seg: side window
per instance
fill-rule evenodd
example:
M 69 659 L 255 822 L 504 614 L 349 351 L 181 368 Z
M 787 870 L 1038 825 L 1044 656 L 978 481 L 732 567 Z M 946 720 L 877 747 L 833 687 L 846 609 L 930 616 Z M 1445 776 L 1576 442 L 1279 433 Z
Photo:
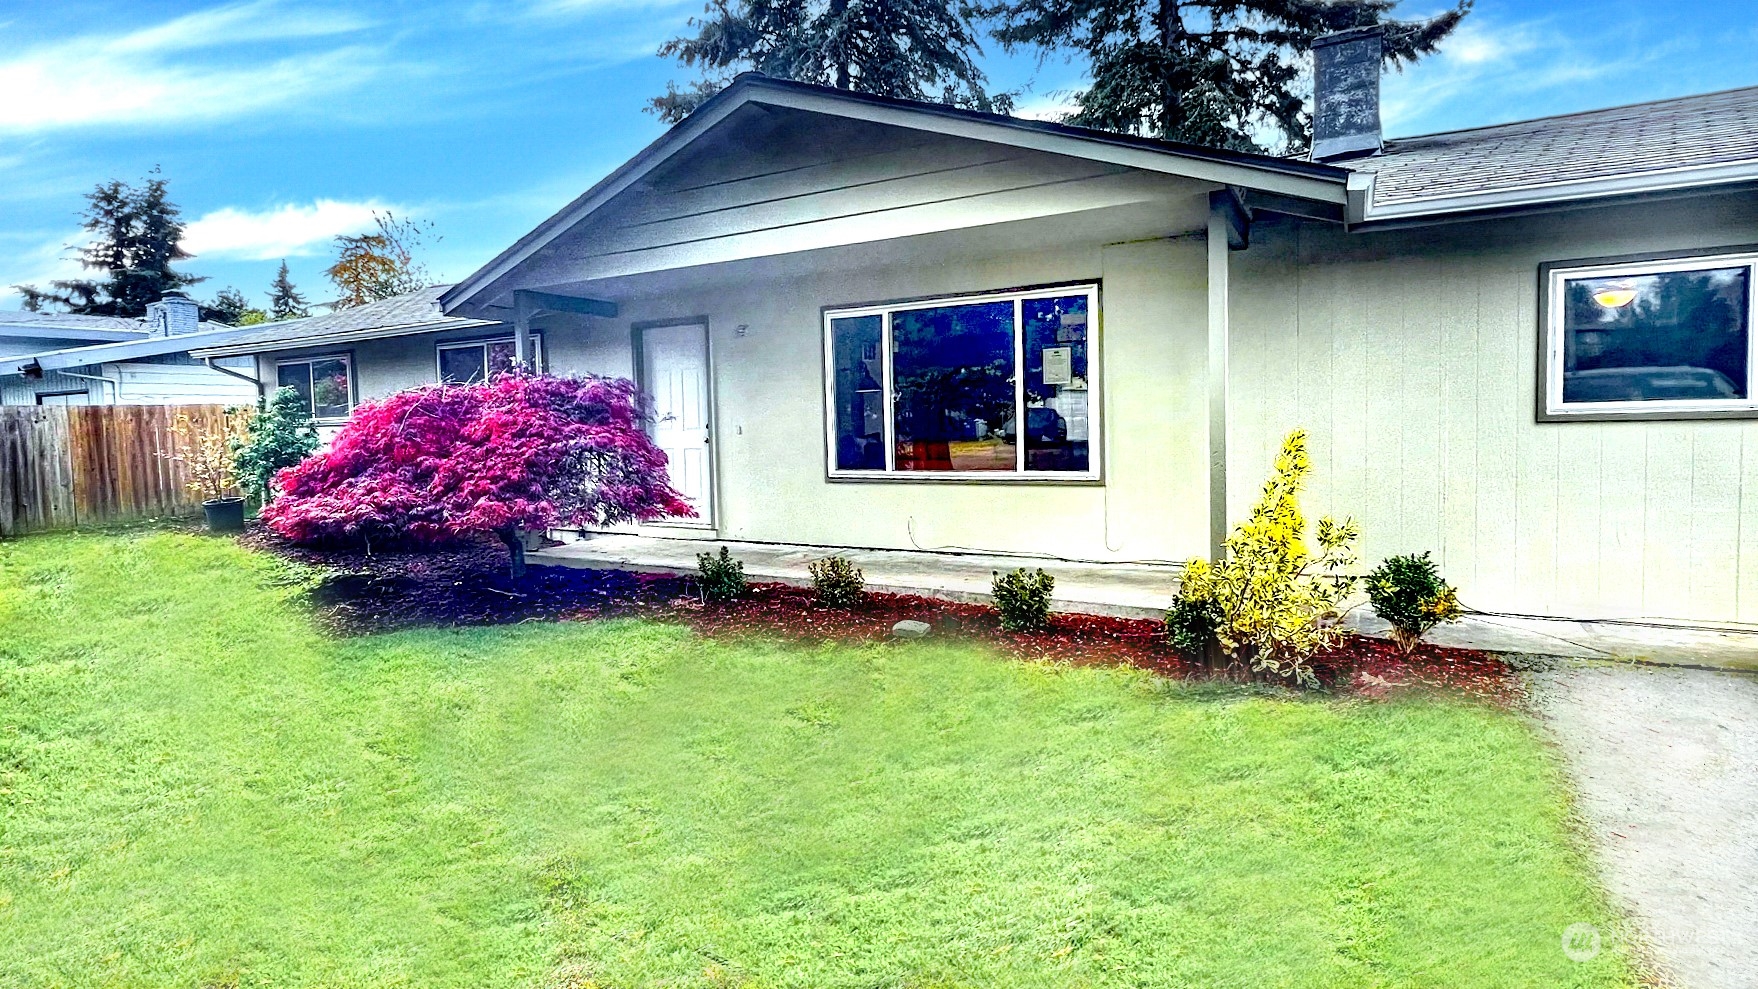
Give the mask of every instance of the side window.
M 1559 417 L 1575 414 L 1647 414 L 1758 410 L 1752 382 L 1755 338 L 1751 326 L 1758 256 L 1734 255 L 1553 268 L 1548 272 L 1548 298 L 1546 412 Z
M 290 387 L 297 392 L 314 419 L 323 420 L 345 419 L 350 413 L 354 404 L 352 389 L 350 358 L 343 355 L 282 362 L 277 365 L 277 386 Z

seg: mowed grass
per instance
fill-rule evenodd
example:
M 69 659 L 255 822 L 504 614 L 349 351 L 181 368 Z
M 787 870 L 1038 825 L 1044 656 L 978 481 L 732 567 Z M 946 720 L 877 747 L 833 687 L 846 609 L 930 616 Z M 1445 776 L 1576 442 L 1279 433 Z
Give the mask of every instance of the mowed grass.
M 288 570 L 228 542 L 191 535 L 140 532 L 36 537 L 0 545 L 0 986 L 829 987 L 1313 986 L 1594 987 L 1632 985 L 1627 956 L 1613 946 L 1586 964 L 1562 955 L 1562 929 L 1575 922 L 1614 926 L 1567 825 L 1567 804 L 1552 758 L 1516 714 L 1444 698 L 1368 703 L 1175 685 L 1132 671 L 1026 665 L 953 644 L 825 649 L 705 642 L 678 628 L 630 621 L 422 631 L 339 641 L 314 632 Z

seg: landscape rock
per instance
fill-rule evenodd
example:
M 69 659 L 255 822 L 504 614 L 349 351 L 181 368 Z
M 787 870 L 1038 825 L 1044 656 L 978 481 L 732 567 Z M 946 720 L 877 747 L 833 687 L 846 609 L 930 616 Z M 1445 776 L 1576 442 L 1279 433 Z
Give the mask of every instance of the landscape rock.
M 925 637 L 930 633 L 931 627 L 927 622 L 906 619 L 898 622 L 892 626 L 892 635 L 897 638 L 912 639 Z

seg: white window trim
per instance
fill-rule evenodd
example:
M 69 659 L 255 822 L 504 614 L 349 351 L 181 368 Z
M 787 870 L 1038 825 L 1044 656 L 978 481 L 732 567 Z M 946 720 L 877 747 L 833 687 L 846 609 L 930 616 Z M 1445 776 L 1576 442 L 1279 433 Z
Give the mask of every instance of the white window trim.
M 308 365 L 308 381 L 310 376 L 309 366 L 318 362 L 336 360 L 343 361 L 347 369 L 346 377 L 348 390 L 348 411 L 350 416 L 357 403 L 352 355 L 345 353 L 322 354 L 305 357 L 291 358 L 277 360 L 275 364 L 276 371 L 275 388 L 282 387 L 279 382 L 280 367 L 300 364 Z M 345 422 L 349 416 L 333 417 L 317 417 L 315 411 L 315 381 L 309 382 L 313 395 L 313 403 L 309 410 L 312 415 L 312 422 L 320 424 L 337 424 Z
M 441 359 L 443 351 L 454 349 L 479 348 L 484 351 L 484 366 L 487 367 L 487 347 L 497 343 L 516 344 L 516 337 L 508 336 L 464 339 L 438 342 L 435 346 L 435 382 L 442 384 L 447 383 L 443 374 Z M 531 332 L 533 364 L 538 368 L 543 367 L 542 333 Z
M 911 483 L 957 482 L 1028 484 L 1086 483 L 1102 481 L 1101 323 L 1100 286 L 1097 282 L 1080 282 L 1043 288 L 930 298 L 824 310 L 822 325 L 826 472 L 829 479 L 893 481 Z M 892 316 L 900 312 L 996 302 L 1013 302 L 1014 315 L 1015 405 L 1016 424 L 1016 465 L 1013 471 L 899 471 L 896 467 Z M 1031 471 L 1025 469 L 1024 414 L 1024 366 L 1023 302 L 1032 299 L 1064 297 L 1083 293 L 1088 297 L 1087 364 L 1088 468 L 1084 471 Z M 882 438 L 886 467 L 876 471 L 837 468 L 835 369 L 833 320 L 878 315 L 881 319 L 880 349 L 884 379 Z
M 1549 268 L 1546 289 L 1546 351 L 1545 410 L 1547 418 L 1603 418 L 1686 417 L 1708 413 L 1758 413 L 1758 251 L 1723 254 L 1708 254 Z M 1567 281 L 1588 278 L 1647 275 L 1742 266 L 1748 268 L 1747 334 L 1748 338 L 1746 397 L 1737 399 L 1671 400 L 1564 403 L 1563 396 L 1565 364 L 1564 329 L 1566 310 L 1564 286 Z

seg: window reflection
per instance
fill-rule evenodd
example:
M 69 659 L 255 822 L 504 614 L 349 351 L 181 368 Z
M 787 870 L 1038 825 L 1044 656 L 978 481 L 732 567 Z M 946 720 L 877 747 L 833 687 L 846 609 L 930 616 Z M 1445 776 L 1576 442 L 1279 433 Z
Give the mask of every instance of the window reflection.
M 1738 399 L 1748 397 L 1750 267 L 1738 267 L 1564 279 L 1563 402 L 1568 403 L 1682 400 Z
M 899 471 L 1013 471 L 1017 469 L 1016 437 L 1005 429 L 1014 414 L 1014 305 L 1009 301 L 899 311 L 892 315 L 895 464 Z

